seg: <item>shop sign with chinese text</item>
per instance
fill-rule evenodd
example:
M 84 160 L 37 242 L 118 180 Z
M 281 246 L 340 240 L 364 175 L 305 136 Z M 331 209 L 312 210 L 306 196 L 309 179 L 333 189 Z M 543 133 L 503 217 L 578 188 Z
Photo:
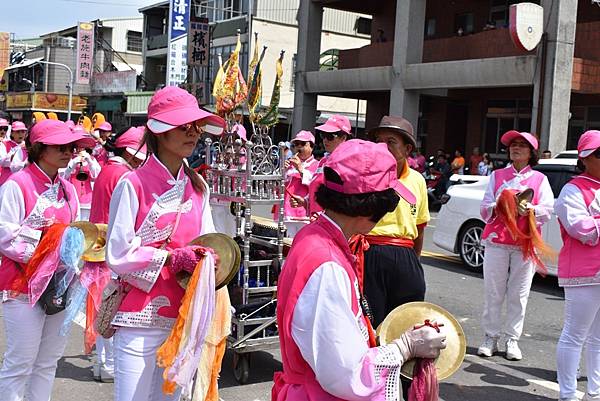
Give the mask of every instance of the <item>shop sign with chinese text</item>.
M 93 69 L 94 39 L 94 25 L 91 23 L 78 23 L 77 48 L 76 83 L 81 84 L 89 84 Z
M 190 12 L 190 0 L 170 0 L 169 37 L 169 46 L 167 56 L 166 81 L 167 86 L 178 86 L 186 80 L 187 76 L 187 39 L 189 30 Z

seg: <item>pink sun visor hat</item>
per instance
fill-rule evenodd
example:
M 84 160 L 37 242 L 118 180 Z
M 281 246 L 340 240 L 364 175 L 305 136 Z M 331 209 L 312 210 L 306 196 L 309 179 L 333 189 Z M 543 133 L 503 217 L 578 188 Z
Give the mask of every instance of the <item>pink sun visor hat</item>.
M 140 143 L 142 140 L 144 133 L 144 127 L 131 127 L 116 139 L 115 143 L 115 147 L 120 148 L 124 148 L 129 153 L 140 159 L 144 159 L 146 156 L 147 150 L 145 145 L 140 148 Z
M 8 120 L 1 118 L 0 119 L 0 127 L 9 127 L 10 125 L 8 121 Z
M 529 133 L 525 132 L 521 132 L 514 130 L 510 130 L 505 133 L 501 138 L 501 143 L 508 147 L 512 141 L 518 138 L 522 138 L 525 140 L 536 150 L 538 149 L 538 142 L 537 138 L 533 135 Z
M 309 131 L 303 130 L 298 132 L 291 142 L 301 141 L 302 142 L 309 142 L 313 143 L 314 146 L 315 142 L 315 138 L 313 134 Z
M 84 132 L 78 131 L 71 131 L 67 125 L 63 122 L 58 120 L 46 119 L 35 124 L 32 128 L 30 134 L 29 139 L 32 144 L 37 143 L 42 143 L 48 145 L 63 145 L 71 143 L 75 143 L 77 147 L 87 148 L 94 147 L 96 142 L 93 138 Z
M 221 135 L 226 125 L 224 120 L 220 117 L 200 108 L 195 97 L 186 91 L 180 88 L 172 86 L 168 86 L 156 92 L 151 99 L 148 108 L 148 117 L 147 126 L 149 130 L 155 134 L 161 134 L 182 125 L 198 121 L 205 124 L 203 128 L 205 132 L 215 135 Z
M 351 136 L 351 125 L 349 120 L 346 116 L 340 115 L 334 115 L 329 117 L 327 121 L 322 125 L 315 127 L 316 130 L 318 130 L 330 133 L 340 132 L 340 131 L 345 133 Z
M 97 129 L 100 130 L 109 132 L 112 131 L 112 125 L 108 122 L 105 121 L 99 125 Z
M 584 133 L 579 139 L 577 148 L 579 157 L 583 158 L 587 157 L 596 151 L 600 146 L 600 131 L 596 130 L 589 130 Z
M 324 166 L 332 169 L 338 174 L 343 183 L 339 184 L 325 180 L 324 185 L 329 189 L 349 195 L 383 191 L 392 188 L 404 199 L 412 205 L 416 204 L 416 199 L 414 194 L 397 179 L 397 162 L 389 151 L 385 143 L 375 143 L 357 139 L 342 142 L 328 158 Z

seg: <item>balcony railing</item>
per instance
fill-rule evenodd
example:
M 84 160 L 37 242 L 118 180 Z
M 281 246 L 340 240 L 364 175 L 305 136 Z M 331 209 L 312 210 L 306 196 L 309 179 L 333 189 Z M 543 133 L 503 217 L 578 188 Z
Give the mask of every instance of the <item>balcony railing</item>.
M 147 50 L 151 50 L 160 49 L 168 47 L 168 34 L 165 33 L 160 35 L 150 36 L 147 39 Z

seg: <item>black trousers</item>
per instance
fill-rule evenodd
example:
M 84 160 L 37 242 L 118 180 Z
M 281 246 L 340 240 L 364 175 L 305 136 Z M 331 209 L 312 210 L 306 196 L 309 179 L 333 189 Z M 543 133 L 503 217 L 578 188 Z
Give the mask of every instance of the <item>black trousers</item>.
M 413 248 L 390 245 L 371 245 L 365 255 L 364 282 L 364 295 L 368 302 L 373 316 L 373 327 L 377 328 L 389 313 L 398 306 L 409 302 L 420 301 L 424 300 L 426 288 L 423 269 Z

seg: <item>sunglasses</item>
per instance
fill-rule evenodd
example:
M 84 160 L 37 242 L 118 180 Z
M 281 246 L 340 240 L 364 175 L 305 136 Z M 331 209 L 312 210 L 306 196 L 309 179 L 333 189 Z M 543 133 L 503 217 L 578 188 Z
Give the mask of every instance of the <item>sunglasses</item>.
M 336 137 L 337 139 L 338 135 L 334 133 L 326 132 L 321 132 L 320 134 L 321 138 L 325 139 L 328 141 L 333 141 Z
M 8 129 L 8 127 L 4 126 L 0 126 L 0 131 L 7 131 Z
M 49 147 L 52 147 L 56 149 L 61 153 L 69 152 L 71 153 L 75 152 L 76 147 L 74 143 L 69 143 L 71 144 L 57 145 L 49 145 Z
M 197 133 L 202 133 L 204 132 L 202 128 L 195 122 L 191 123 L 189 123 L 181 125 L 182 126 L 178 127 L 185 131 L 186 134 L 189 134 L 192 130 L 196 132 Z

